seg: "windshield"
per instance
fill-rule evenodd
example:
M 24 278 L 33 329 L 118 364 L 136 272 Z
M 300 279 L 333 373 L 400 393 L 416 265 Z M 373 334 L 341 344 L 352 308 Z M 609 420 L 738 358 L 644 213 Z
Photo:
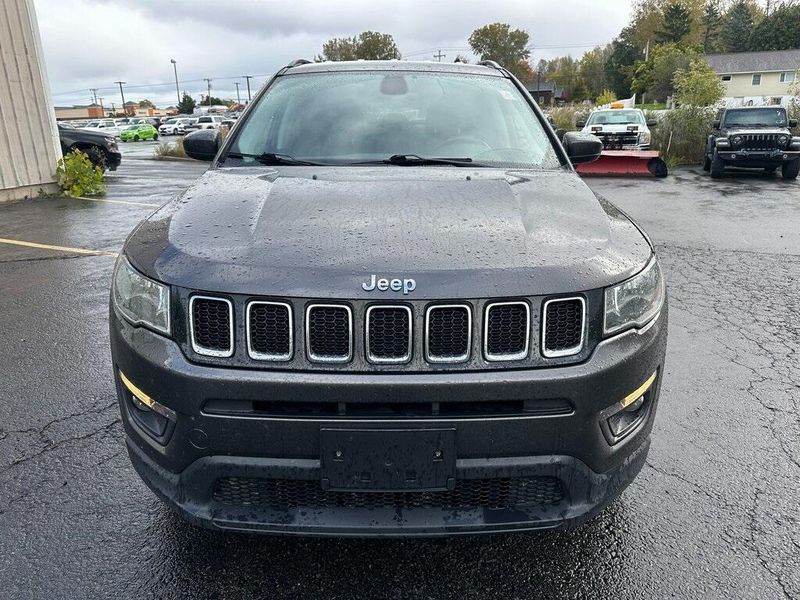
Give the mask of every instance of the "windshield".
M 615 110 L 611 111 L 604 111 L 592 113 L 586 125 L 605 125 L 644 124 L 645 122 L 641 113 L 637 110 Z
M 303 73 L 281 77 L 274 82 L 239 129 L 230 149 L 233 154 L 249 155 L 278 154 L 309 162 L 340 165 L 384 160 L 396 155 L 413 155 L 417 157 L 470 159 L 479 165 L 533 168 L 555 168 L 561 165 L 549 139 L 531 107 L 509 79 L 492 76 L 419 72 L 375 72 Z M 242 158 L 244 164 L 254 159 Z
M 138 129 L 138 125 L 132 125 L 125 128 L 125 131 L 129 131 L 136 130 Z
M 99 122 L 93 121 L 95 122 L 90 122 L 84 127 L 97 127 L 99 126 Z
M 723 124 L 727 127 L 755 126 L 772 127 L 787 127 L 787 122 L 786 111 L 782 108 L 761 108 L 757 109 L 735 110 L 726 111 Z
M 177 121 L 177 119 L 172 118 L 165 120 L 165 124 L 175 124 Z

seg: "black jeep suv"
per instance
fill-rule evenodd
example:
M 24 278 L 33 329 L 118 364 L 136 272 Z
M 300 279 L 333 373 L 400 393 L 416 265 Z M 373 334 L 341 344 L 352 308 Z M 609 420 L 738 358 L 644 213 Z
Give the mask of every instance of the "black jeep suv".
M 726 166 L 763 169 L 768 172 L 772 172 L 781 167 L 783 179 L 796 179 L 800 170 L 800 137 L 793 137 L 790 128 L 797 128 L 797 122 L 788 118 L 784 107 L 774 106 L 772 107 L 755 107 L 726 109 L 712 126 L 716 133 L 708 136 L 703 167 L 714 178 L 722 178 Z
M 662 379 L 667 333 L 666 287 L 652 246 L 641 230 L 612 204 L 595 196 L 575 173 L 571 163 L 596 159 L 602 144 L 593 136 L 566 134 L 564 147 L 522 85 L 500 66 L 375 61 L 307 64 L 301 60 L 279 71 L 254 100 L 223 142 L 215 129 L 188 134 L 184 147 L 191 157 L 212 160 L 210 169 L 185 193 L 150 216 L 129 236 L 115 269 L 109 314 L 113 368 L 130 456 L 137 471 L 156 494 L 192 522 L 219 529 L 334 535 L 434 535 L 546 528 L 577 524 L 602 509 L 631 482 L 645 462 Z

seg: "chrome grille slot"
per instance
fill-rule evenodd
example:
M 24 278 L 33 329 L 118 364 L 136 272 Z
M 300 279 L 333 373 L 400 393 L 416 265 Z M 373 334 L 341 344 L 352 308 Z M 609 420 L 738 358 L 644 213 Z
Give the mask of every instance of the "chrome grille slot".
M 192 296 L 189 303 L 191 344 L 194 352 L 201 355 L 217 357 L 229 357 L 233 355 L 233 306 L 230 300 L 220 298 L 204 296 Z
M 410 307 L 402 305 L 385 305 L 383 306 L 371 306 L 367 309 L 366 318 L 366 354 L 369 362 L 381 364 L 396 364 L 408 362 L 412 355 L 412 312 Z
M 583 297 L 573 297 L 548 300 L 544 303 L 543 312 L 542 335 L 542 354 L 548 358 L 553 358 L 578 354 L 583 347 L 585 314 L 585 301 Z
M 428 307 L 426 315 L 425 348 L 425 357 L 428 362 L 435 363 L 453 363 L 464 362 L 469 359 L 472 339 L 472 324 L 471 309 L 469 305 L 458 304 L 456 305 L 437 305 Z
M 351 361 L 353 352 L 353 325 L 352 312 L 349 306 L 329 304 L 310 304 L 306 310 L 305 329 L 306 339 L 306 349 L 309 360 L 315 362 L 339 363 Z
M 487 305 L 485 310 L 484 331 L 484 355 L 487 361 L 519 360 L 524 358 L 528 355 L 530 334 L 530 308 L 527 302 L 520 301 L 500 302 Z
M 293 352 L 293 332 L 292 309 L 289 304 L 276 302 L 262 301 L 251 301 L 246 308 L 248 353 L 254 360 L 286 361 L 291 359 Z

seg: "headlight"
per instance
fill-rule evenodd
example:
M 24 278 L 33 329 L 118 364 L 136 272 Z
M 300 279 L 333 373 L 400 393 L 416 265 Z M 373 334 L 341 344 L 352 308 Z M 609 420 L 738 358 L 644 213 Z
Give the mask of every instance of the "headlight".
M 733 144 L 738 145 L 742 142 L 742 137 L 737 135 L 738 136 L 734 136 L 732 139 Z
M 639 138 L 639 143 L 642 144 L 649 144 L 651 141 L 651 133 L 648 131 L 644 131 L 646 132 L 641 132 Z
M 126 319 L 135 325 L 144 325 L 156 331 L 166 334 L 170 334 L 169 301 L 169 288 L 142 275 L 131 266 L 127 259 L 123 255 L 117 262 L 115 269 L 112 286 L 112 295 L 116 306 Z
M 779 136 L 777 141 L 780 146 L 784 146 L 788 143 L 789 139 L 789 137 L 785 135 L 780 135 L 782 136 Z
M 604 331 L 607 335 L 629 327 L 642 326 L 654 317 L 662 307 L 665 296 L 665 287 L 662 273 L 657 260 L 654 256 L 647 266 L 638 274 L 627 281 L 605 290 L 605 308 Z

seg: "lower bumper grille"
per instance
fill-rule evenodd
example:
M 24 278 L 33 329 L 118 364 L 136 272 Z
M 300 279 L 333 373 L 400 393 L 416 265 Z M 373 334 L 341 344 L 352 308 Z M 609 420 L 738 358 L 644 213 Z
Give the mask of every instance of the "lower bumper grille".
M 558 504 L 566 498 L 562 481 L 553 477 L 537 477 L 457 480 L 455 490 L 436 492 L 358 492 L 324 491 L 318 481 L 227 477 L 216 480 L 213 493 L 214 500 L 225 505 L 245 507 L 256 506 L 284 510 L 302 507 L 335 508 L 433 508 L 472 509 L 476 508 L 505 509 L 516 507 L 550 506 Z

